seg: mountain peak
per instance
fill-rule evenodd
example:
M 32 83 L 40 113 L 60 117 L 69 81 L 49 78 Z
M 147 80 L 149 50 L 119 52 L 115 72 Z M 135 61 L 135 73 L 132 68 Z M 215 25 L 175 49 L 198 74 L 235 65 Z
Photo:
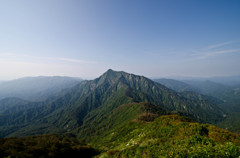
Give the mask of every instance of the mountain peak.
M 117 71 L 111 70 L 113 69 L 109 69 L 97 79 L 98 83 L 98 85 L 100 85 L 106 82 L 106 81 L 110 83 L 111 83 L 117 80 L 121 75 L 121 73 Z
M 113 75 L 116 74 L 114 75 L 122 73 L 122 71 L 117 71 L 110 69 L 108 69 L 102 76 L 106 74 L 107 75 Z
M 116 82 L 121 78 L 125 78 L 124 79 L 129 81 L 130 82 L 134 82 L 134 80 L 139 81 L 143 78 L 143 76 L 139 76 L 132 74 L 122 71 L 115 71 L 111 69 L 108 69 L 104 74 L 99 77 L 100 81 L 107 81 L 109 82 L 110 80 L 111 83 Z M 146 77 L 145 79 L 147 79 Z M 99 82 L 101 83 L 103 82 Z
M 114 72 L 114 70 L 110 69 L 109 69 L 105 72 L 108 73 Z
M 126 76 L 130 76 L 134 75 L 123 71 L 117 71 L 110 69 L 109 69 L 101 76 L 105 76 L 112 77 L 110 76 L 114 77 L 112 76 L 119 77 L 122 75 L 126 77 Z M 134 76 L 136 76 L 135 74 Z

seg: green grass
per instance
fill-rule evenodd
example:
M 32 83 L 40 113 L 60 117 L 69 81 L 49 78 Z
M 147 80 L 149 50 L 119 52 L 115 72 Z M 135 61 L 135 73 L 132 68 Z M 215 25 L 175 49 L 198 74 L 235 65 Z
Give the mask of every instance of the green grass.
M 240 156 L 240 135 L 228 131 L 209 124 L 201 124 L 193 121 L 186 117 L 175 115 L 164 115 L 152 118 L 155 114 L 159 114 L 159 109 L 155 109 L 154 105 L 146 103 L 133 103 L 120 106 L 111 113 L 113 114 L 107 116 L 113 119 L 117 119 L 113 122 L 118 123 L 118 125 L 113 124 L 112 128 L 106 128 L 96 135 L 87 140 L 88 146 L 84 141 L 80 141 L 81 137 L 77 139 L 68 135 L 46 135 L 16 138 L 5 138 L 0 139 L 0 157 L 10 157 L 27 158 L 34 157 L 38 158 L 69 157 L 80 157 L 115 158 L 139 158 L 144 157 L 148 158 L 163 157 L 191 157 L 195 158 L 210 157 L 225 157 L 234 158 Z
M 156 119 L 151 123 L 142 121 L 132 121 L 116 129 L 111 131 L 111 134 L 105 135 L 99 138 L 97 142 L 91 142 L 94 144 L 98 144 L 102 147 L 100 149 L 104 151 L 102 154 L 96 157 L 236 157 L 240 156 L 240 139 L 239 135 L 230 132 L 216 127 L 208 124 L 201 124 L 194 122 L 192 122 L 187 118 L 176 115 L 166 115 L 160 117 Z

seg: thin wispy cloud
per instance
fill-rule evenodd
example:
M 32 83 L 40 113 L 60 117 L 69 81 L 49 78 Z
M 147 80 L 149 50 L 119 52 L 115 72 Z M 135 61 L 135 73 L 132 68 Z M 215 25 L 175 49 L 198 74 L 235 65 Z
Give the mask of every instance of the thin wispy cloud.
M 10 60 L 13 60 L 11 59 L 16 58 L 20 60 L 24 60 L 31 59 L 29 60 L 38 59 L 42 59 L 43 57 L 38 56 L 30 55 L 26 53 L 27 54 L 21 53 L 7 53 L 9 52 L 5 53 L 7 52 L 2 52 L 1 54 L 0 52 L 0 57 L 6 57 Z
M 228 50 L 224 50 L 218 51 L 208 52 L 204 55 L 207 56 L 211 56 L 220 54 L 224 54 L 233 53 L 240 52 L 240 49 L 232 49 Z
M 94 64 L 98 62 L 94 61 L 84 60 L 69 58 L 63 57 L 47 57 L 46 59 L 51 61 L 60 62 L 76 63 L 81 64 Z
M 193 52 L 189 55 L 193 58 L 187 59 L 190 60 L 195 60 L 204 59 L 212 56 L 216 56 L 224 54 L 236 53 L 240 53 L 240 49 L 239 48 L 231 49 L 226 49 L 226 47 L 224 47 L 233 43 L 235 43 L 235 41 L 230 41 L 228 42 L 221 43 L 217 44 L 214 44 L 200 50 L 196 51 L 190 51 Z
M 95 61 L 83 60 L 70 58 L 64 57 L 51 57 L 37 56 L 25 54 L 9 53 L 0 53 L 0 58 L 3 57 L 4 57 L 5 60 L 12 61 L 14 60 L 13 57 L 16 59 L 18 59 L 20 61 L 33 61 L 37 62 L 38 61 L 42 62 L 46 61 L 61 62 L 61 61 L 71 63 L 88 64 L 92 64 L 96 63 Z
M 13 79 L 26 76 L 67 76 L 82 77 L 87 74 L 87 75 L 91 76 L 90 70 L 86 71 L 85 71 L 84 67 L 92 67 L 92 65 L 96 65 L 94 61 L 82 60 L 70 58 L 60 57 L 51 57 L 34 55 L 30 55 L 22 53 L 21 54 L 13 53 L 8 53 L 0 52 L 0 78 L 9 79 Z
M 196 57 L 195 59 L 204 59 L 211 56 L 214 56 L 222 54 L 236 53 L 240 53 L 240 49 L 229 49 L 231 50 L 227 50 L 215 51 L 205 52 L 201 53 L 201 55 Z
M 93 63 L 97 63 L 93 61 L 81 60 L 69 58 L 57 58 L 58 60 L 63 61 L 75 63 L 89 63 L 87 64 Z
M 236 42 L 234 41 L 227 41 L 229 42 L 220 43 L 211 45 L 206 48 L 206 50 L 209 50 L 219 48 L 224 46 L 227 45 L 234 43 Z
M 0 56 L 12 56 L 16 54 L 13 53 L 0 53 Z

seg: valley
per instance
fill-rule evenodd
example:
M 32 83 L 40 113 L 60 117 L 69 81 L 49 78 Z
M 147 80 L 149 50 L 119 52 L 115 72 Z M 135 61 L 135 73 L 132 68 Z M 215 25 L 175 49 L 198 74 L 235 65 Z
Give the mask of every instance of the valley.
M 239 134 L 232 133 L 212 125 L 219 125 L 223 127 L 225 122 L 229 122 L 234 115 L 229 116 L 231 110 L 224 108 L 226 101 L 222 98 L 213 90 L 203 91 L 204 87 L 201 84 L 202 89 L 184 82 L 165 79 L 154 81 L 143 76 L 139 76 L 121 71 L 115 71 L 110 69 L 99 77 L 93 80 L 88 80 L 80 81 L 74 85 L 67 88 L 57 91 L 42 101 L 25 100 L 24 98 L 8 97 L 0 100 L 0 133 L 1 141 L 11 141 L 12 137 L 24 137 L 23 140 L 27 142 L 32 141 L 33 136 L 37 136 L 52 137 L 56 134 L 67 139 L 72 139 L 85 142 L 90 145 L 89 150 L 96 150 L 94 155 L 97 157 L 134 157 L 134 155 L 141 157 L 155 157 L 158 155 L 162 157 L 175 156 L 181 157 L 194 155 L 199 157 L 209 155 L 212 157 L 226 156 L 227 153 L 234 157 L 238 155 L 240 140 Z M 11 154 L 11 152 L 3 152 L 8 145 L 2 145 L 0 148 L 4 154 Z M 60 143 L 61 138 L 56 138 L 56 143 Z M 224 88 L 228 93 L 232 92 L 231 89 Z M 14 151 L 16 155 L 19 154 L 19 150 Z M 44 145 L 41 141 L 38 146 Z M 29 153 L 31 155 L 34 150 Z

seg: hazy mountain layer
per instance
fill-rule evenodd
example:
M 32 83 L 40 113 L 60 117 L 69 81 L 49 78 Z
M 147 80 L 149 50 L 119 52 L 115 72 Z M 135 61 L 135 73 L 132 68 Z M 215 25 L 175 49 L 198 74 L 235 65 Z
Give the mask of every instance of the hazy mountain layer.
M 175 91 L 180 92 L 189 91 L 193 91 L 195 92 L 200 91 L 198 89 L 193 87 L 194 86 L 191 86 L 188 84 L 181 81 L 176 80 L 172 79 L 167 79 L 163 78 L 161 79 L 154 79 L 154 81 L 159 83 Z
M 224 78 L 217 78 L 220 79 L 215 81 L 225 81 L 220 83 L 222 83 L 223 84 L 218 83 L 208 80 L 204 81 L 198 80 L 190 80 L 180 81 L 169 79 L 157 79 L 156 81 L 160 83 L 161 83 L 169 88 L 174 90 L 180 92 L 184 91 L 185 93 L 190 90 L 195 92 L 214 97 L 220 100 L 222 102 L 220 102 L 213 98 L 209 97 L 207 98 L 215 101 L 219 107 L 228 113 L 228 114 L 227 118 L 222 121 L 217 123 L 217 125 L 223 128 L 231 130 L 231 131 L 240 132 L 240 88 L 238 84 L 233 84 L 238 82 L 239 81 L 238 77 L 232 77 L 234 78 L 226 77 Z
M 15 97 L 33 101 L 40 100 L 47 98 L 47 97 L 56 95 L 59 92 L 64 89 L 69 88 L 73 86 L 81 81 L 81 79 L 66 77 L 61 77 L 55 76 L 57 77 L 28 77 L 14 80 L 10 81 L 0 82 L 0 99 L 8 97 Z

